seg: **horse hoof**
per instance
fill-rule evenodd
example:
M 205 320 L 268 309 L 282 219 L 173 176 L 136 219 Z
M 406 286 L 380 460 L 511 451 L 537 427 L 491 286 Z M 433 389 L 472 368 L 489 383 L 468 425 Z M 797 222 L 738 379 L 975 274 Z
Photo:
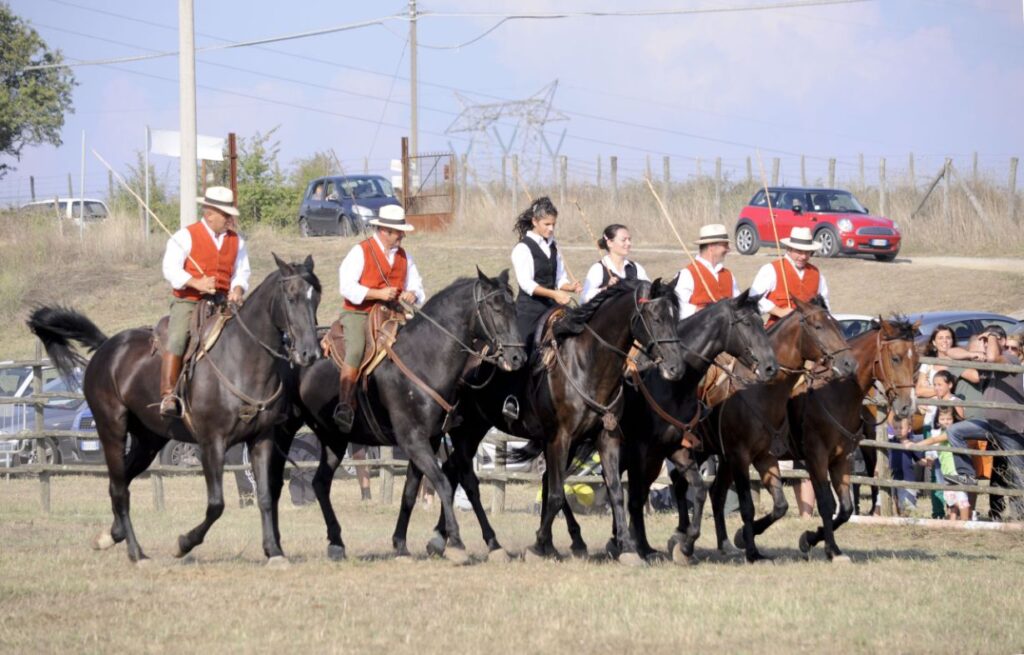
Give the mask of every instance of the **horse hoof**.
M 95 550 L 100 551 L 108 549 L 116 545 L 116 543 L 108 530 L 107 532 L 102 532 L 95 536 L 92 542 L 92 548 Z
M 669 545 L 669 553 L 674 564 L 681 566 L 689 566 L 697 564 L 697 558 L 693 555 L 687 555 L 684 551 L 681 543 L 670 540 Z
M 745 540 L 743 534 L 743 530 L 739 529 L 734 535 L 733 540 L 734 545 L 739 549 L 745 549 Z
M 851 558 L 844 554 L 839 554 L 831 557 L 830 561 L 835 564 L 851 564 L 852 562 Z
M 153 560 L 147 557 L 144 557 L 134 562 L 136 567 L 142 569 L 147 569 L 153 567 Z
M 646 565 L 646 561 L 636 553 L 632 552 L 624 552 L 619 555 L 617 560 L 619 564 L 629 567 L 641 567 Z
M 730 557 L 744 554 L 744 551 L 738 548 L 728 541 L 724 541 L 719 547 L 718 551 L 722 554 Z
M 327 548 L 327 555 L 330 560 L 335 561 L 342 561 L 346 559 L 346 554 L 345 547 L 342 545 L 330 544 Z
M 459 566 L 465 565 L 469 560 L 469 556 L 464 548 L 458 548 L 453 547 L 445 549 L 444 553 L 444 557 L 454 565 Z
M 274 570 L 288 570 L 291 566 L 290 560 L 283 556 L 275 556 L 268 558 L 266 564 L 266 568 Z
M 512 560 L 511 556 L 502 547 L 489 551 L 487 557 L 487 561 L 490 563 L 506 564 L 511 562 Z
M 173 554 L 174 557 L 180 559 L 187 555 L 191 550 L 188 546 L 186 539 L 184 535 L 178 537 L 175 550 Z
M 540 562 L 549 560 L 550 557 L 534 546 L 529 546 L 524 553 L 524 559 L 529 562 Z
M 575 548 L 571 550 L 571 555 L 574 559 L 583 560 L 589 560 L 589 551 L 585 546 L 581 548 Z
M 394 556 L 394 561 L 405 564 L 407 563 L 411 563 L 414 561 L 411 555 L 407 552 L 405 553 L 399 553 Z
M 755 552 L 753 555 L 749 555 L 745 558 L 749 564 L 762 565 L 772 565 L 775 563 L 773 558 L 765 556 L 759 552 Z
M 799 549 L 803 554 L 809 556 L 810 552 L 813 547 L 810 543 L 808 537 L 807 532 L 802 533 L 798 543 Z
M 618 559 L 622 553 L 617 543 L 614 539 L 610 539 L 606 544 L 606 551 L 609 556 L 613 559 Z
M 428 554 L 432 556 L 440 557 L 444 556 L 446 549 L 445 539 L 436 534 L 432 539 L 428 541 L 426 548 Z

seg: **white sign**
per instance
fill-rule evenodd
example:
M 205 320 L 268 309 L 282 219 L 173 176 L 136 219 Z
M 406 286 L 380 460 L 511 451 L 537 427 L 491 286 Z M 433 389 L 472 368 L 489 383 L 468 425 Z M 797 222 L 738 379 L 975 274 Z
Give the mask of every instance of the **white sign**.
M 179 131 L 157 130 L 150 130 L 150 136 L 149 151 L 154 154 L 164 155 L 172 157 L 180 157 L 180 135 Z M 197 160 L 222 161 L 225 138 L 197 135 Z
M 390 172 L 401 173 L 403 169 L 402 165 L 402 161 L 399 159 L 390 159 Z

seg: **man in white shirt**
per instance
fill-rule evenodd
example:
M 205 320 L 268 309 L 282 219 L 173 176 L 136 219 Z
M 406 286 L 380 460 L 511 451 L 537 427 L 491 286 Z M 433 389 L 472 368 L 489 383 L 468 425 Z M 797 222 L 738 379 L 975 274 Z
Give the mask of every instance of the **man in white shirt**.
M 826 308 L 830 309 L 828 286 L 824 276 L 810 261 L 811 256 L 822 247 L 814 241 L 810 229 L 805 227 L 794 227 L 789 238 L 780 239 L 786 253 L 783 258 L 764 265 L 758 272 L 751 286 L 751 293 L 762 295 L 758 305 L 761 312 L 769 315 L 768 326 L 792 312 L 794 307 L 793 297 L 809 303 L 815 296 L 821 296 L 825 303 Z
M 723 224 L 711 224 L 700 227 L 698 240 L 694 243 L 700 248 L 696 259 L 680 271 L 675 290 L 680 304 L 680 319 L 688 318 L 708 305 L 723 299 L 739 296 L 739 288 L 732 273 L 724 267 L 725 256 L 730 252 L 729 236 Z
M 168 240 L 162 264 L 163 277 L 171 284 L 173 292 L 169 318 L 167 351 L 162 356 L 160 386 L 161 395 L 160 414 L 166 417 L 181 417 L 180 401 L 174 394 L 187 342 L 190 320 L 198 302 L 205 298 L 226 297 L 228 302 L 239 304 L 248 288 L 251 271 L 245 241 L 228 227 L 228 221 L 238 216 L 238 210 L 234 207 L 232 190 L 223 187 L 209 187 L 203 198 L 196 199 L 202 205 L 203 215 L 200 221 L 178 231 Z

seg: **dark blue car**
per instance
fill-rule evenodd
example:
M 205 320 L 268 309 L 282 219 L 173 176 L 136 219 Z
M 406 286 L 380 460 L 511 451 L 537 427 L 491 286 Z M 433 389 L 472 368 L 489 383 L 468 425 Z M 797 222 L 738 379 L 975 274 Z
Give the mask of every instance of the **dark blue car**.
M 318 178 L 310 182 L 305 191 L 299 213 L 299 227 L 301 236 L 330 235 L 350 236 L 364 233 L 369 220 L 377 216 L 381 207 L 388 205 L 401 205 L 390 182 L 382 176 L 370 175 L 348 175 Z

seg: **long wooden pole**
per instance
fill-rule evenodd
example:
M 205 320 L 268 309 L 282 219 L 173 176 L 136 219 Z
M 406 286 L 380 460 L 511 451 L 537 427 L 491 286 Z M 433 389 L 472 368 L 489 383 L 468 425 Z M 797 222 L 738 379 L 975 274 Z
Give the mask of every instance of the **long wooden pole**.
M 93 149 L 92 154 L 112 173 L 114 177 L 123 188 L 140 203 L 143 208 L 157 223 L 182 250 L 187 250 L 176 241 L 174 235 L 144 201 L 113 168 L 100 154 Z M 207 276 L 202 268 L 191 255 L 185 254 L 203 277 Z
M 649 178 L 645 178 L 645 182 L 653 195 L 664 219 L 679 242 L 680 246 L 699 272 L 699 266 L 680 235 L 677 230 L 666 207 L 654 187 Z M 711 290 L 707 282 L 704 278 L 703 274 L 698 275 L 705 290 L 713 302 L 719 300 Z
M 778 235 L 774 212 L 763 165 L 759 150 L 756 152 L 759 170 L 766 201 L 769 211 L 770 220 L 782 271 L 783 284 L 786 295 L 787 308 L 793 309 L 792 305 L 788 283 L 785 273 L 785 263 Z

